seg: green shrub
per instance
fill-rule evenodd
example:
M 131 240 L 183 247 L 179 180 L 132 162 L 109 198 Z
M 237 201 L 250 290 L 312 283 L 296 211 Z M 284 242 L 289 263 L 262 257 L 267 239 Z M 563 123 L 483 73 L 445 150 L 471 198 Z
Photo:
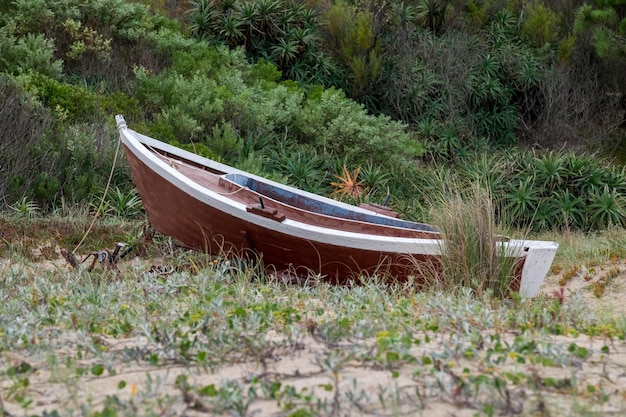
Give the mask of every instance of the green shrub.
M 387 57 L 379 100 L 383 109 L 394 118 L 405 121 L 413 129 L 430 140 L 432 155 L 440 160 L 452 158 L 486 140 L 491 147 L 511 146 L 519 140 L 521 133 L 532 129 L 536 124 L 545 104 L 546 88 L 545 80 L 551 74 L 546 51 L 538 52 L 520 32 L 520 22 L 504 8 L 492 17 L 482 31 L 447 31 L 440 35 L 412 26 L 409 19 L 407 25 L 391 26 L 385 37 L 384 49 Z
M 26 195 L 35 199 L 43 210 L 47 211 L 62 203 L 83 203 L 89 201 L 97 191 L 105 186 L 113 168 L 112 186 L 123 186 L 130 182 L 130 173 L 127 165 L 118 160 L 115 167 L 112 166 L 115 159 L 115 152 L 118 142 L 118 136 L 114 134 L 112 124 L 101 121 L 96 123 L 69 125 L 57 122 L 54 128 L 41 136 L 36 144 L 31 148 L 29 156 L 37 167 L 37 171 L 27 176 L 24 186 L 27 187 Z
M 231 48 L 243 47 L 250 61 L 265 61 L 273 63 L 282 73 L 284 77 L 306 84 L 334 85 L 336 72 L 333 63 L 320 48 L 317 16 L 314 10 L 303 3 L 268 0 L 245 1 L 197 0 L 191 2 L 189 14 L 191 33 L 196 39 L 210 43 L 226 45 Z
M 108 94 L 100 94 L 82 86 L 75 85 L 53 79 L 42 74 L 32 74 L 24 79 L 24 83 L 28 90 L 38 97 L 42 104 L 50 109 L 62 120 L 69 123 L 78 123 L 88 120 L 108 117 L 113 114 L 121 113 L 131 116 L 140 114 L 138 100 L 125 93 L 119 92 Z
M 6 62 L 0 64 L 9 67 L 13 72 L 31 68 L 45 75 L 59 79 L 62 73 L 85 84 L 92 85 L 104 82 L 109 89 L 129 91 L 128 79 L 134 65 L 141 65 L 157 72 L 169 63 L 171 51 L 191 42 L 180 34 L 180 24 L 164 17 L 151 14 L 150 8 L 137 2 L 129 2 L 122 0 L 32 0 L 16 0 L 11 4 L 0 41 L 1 55 Z
M 171 141 L 205 143 L 218 156 L 228 161 L 235 161 L 244 157 L 244 152 L 253 151 L 265 152 L 268 148 L 281 148 L 286 140 L 313 146 L 318 154 L 330 159 L 347 160 L 353 165 L 364 165 L 369 162 L 387 168 L 403 160 L 410 160 L 424 153 L 424 147 L 407 133 L 405 126 L 386 117 L 368 115 L 362 106 L 346 98 L 345 94 L 335 90 L 318 91 L 313 89 L 305 101 L 303 90 L 289 83 L 276 84 L 266 79 L 259 83 L 248 78 L 257 66 L 246 65 L 242 60 L 241 53 L 196 44 L 188 51 L 180 51 L 175 54 L 172 67 L 155 76 L 140 68 L 136 72 L 139 83 L 139 99 L 148 104 L 147 108 L 159 109 L 153 116 L 155 121 L 148 124 L 149 135 Z M 226 135 L 223 126 L 228 126 L 230 133 Z M 222 132 L 215 131 L 217 125 Z
M 410 136 L 406 131 L 406 126 L 385 116 L 373 116 L 368 114 L 362 105 L 350 100 L 340 91 L 330 89 L 324 91 L 318 100 L 310 98 L 304 102 L 303 111 L 297 115 L 296 128 L 306 142 L 314 144 L 321 154 L 349 161 L 353 165 L 363 165 L 370 161 L 375 164 L 387 167 L 393 166 L 397 161 L 415 158 L 423 154 L 424 148 L 422 144 Z
M 224 122 L 214 125 L 211 131 L 211 135 L 208 136 L 206 142 L 208 147 L 216 154 L 221 156 L 228 162 L 232 163 L 240 157 L 243 146 L 242 140 L 231 124 L 223 121 Z
M 33 72 L 37 72 L 56 79 L 60 78 L 62 71 L 62 60 L 54 58 L 55 48 L 53 41 L 47 39 L 41 34 L 26 34 L 22 36 L 16 35 L 16 25 L 11 21 L 8 25 L 0 28 L 0 71 L 15 75 Z
M 367 96 L 371 95 L 382 73 L 383 60 L 382 48 L 379 34 L 376 30 L 375 15 L 368 10 L 355 7 L 346 2 L 340 0 L 330 6 L 323 17 L 323 35 L 325 47 L 331 51 L 332 55 L 345 69 L 348 75 L 348 83 L 345 88 L 347 94 L 353 99 L 367 101 Z
M 557 41 L 559 33 L 559 16 L 544 4 L 540 2 L 525 2 L 524 9 L 528 15 L 522 22 L 522 31 L 533 43 L 536 47 L 541 47 L 547 44 L 553 44 Z

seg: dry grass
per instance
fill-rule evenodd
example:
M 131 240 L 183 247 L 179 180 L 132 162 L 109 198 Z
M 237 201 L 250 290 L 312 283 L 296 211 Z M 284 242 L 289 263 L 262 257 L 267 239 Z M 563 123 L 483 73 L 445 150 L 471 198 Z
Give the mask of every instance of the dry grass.
M 438 226 L 443 236 L 443 278 L 441 282 L 445 291 L 456 291 L 467 287 L 481 294 L 488 292 L 499 298 L 506 297 L 515 265 L 515 259 L 502 243 L 507 239 L 503 237 L 503 229 L 496 221 L 493 201 L 489 193 L 479 188 L 472 188 L 463 195 L 457 188 L 441 196 L 441 200 L 432 204 L 435 208 L 432 215 L 432 222 Z

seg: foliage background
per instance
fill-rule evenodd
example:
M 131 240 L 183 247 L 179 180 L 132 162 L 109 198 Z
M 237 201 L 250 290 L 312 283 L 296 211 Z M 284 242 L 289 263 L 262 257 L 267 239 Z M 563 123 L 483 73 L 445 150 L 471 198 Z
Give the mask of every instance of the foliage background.
M 359 193 L 332 194 L 351 202 L 381 201 L 389 191 L 392 206 L 410 219 L 427 220 L 432 197 L 449 179 L 468 186 L 479 183 L 493 194 L 497 214 L 519 226 L 540 230 L 571 229 L 591 230 L 624 223 L 626 216 L 623 162 L 626 101 L 626 6 L 615 0 L 584 4 L 578 0 L 522 1 L 359 1 L 199 0 L 195 1 L 49 0 L 0 0 L 0 205 L 5 208 L 30 201 L 46 213 L 63 206 L 91 204 L 99 198 L 115 159 L 117 140 L 113 116 L 121 112 L 136 130 L 253 172 L 329 196 L 347 168 L 364 185 Z M 124 207 L 138 203 L 124 158 L 117 159 L 107 211 L 130 216 L 139 213 Z

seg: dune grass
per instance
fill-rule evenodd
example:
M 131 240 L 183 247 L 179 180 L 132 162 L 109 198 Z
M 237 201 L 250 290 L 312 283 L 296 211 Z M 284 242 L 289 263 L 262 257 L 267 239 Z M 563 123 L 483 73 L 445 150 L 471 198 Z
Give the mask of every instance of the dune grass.
M 504 243 L 509 240 L 505 235 L 507 226 L 498 222 L 493 200 L 488 192 L 478 187 L 473 187 L 461 192 L 461 187 L 448 185 L 437 201 L 432 202 L 432 222 L 437 225 L 443 236 L 442 259 L 443 275 L 437 285 L 446 292 L 453 292 L 463 289 L 471 289 L 480 295 L 487 292 L 500 299 L 505 298 L 508 294 L 516 262 L 512 252 L 516 248 L 509 248 Z

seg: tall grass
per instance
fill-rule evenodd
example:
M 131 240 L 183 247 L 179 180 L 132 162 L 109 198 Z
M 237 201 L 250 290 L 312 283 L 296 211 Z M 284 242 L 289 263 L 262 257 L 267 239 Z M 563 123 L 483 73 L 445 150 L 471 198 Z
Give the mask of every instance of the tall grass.
M 504 244 L 508 239 L 502 235 L 505 227 L 496 220 L 496 208 L 489 192 L 476 185 L 463 188 L 453 182 L 446 185 L 436 201 L 432 202 L 432 220 L 442 232 L 442 266 L 441 279 L 437 281 L 443 290 L 454 292 L 464 288 L 470 288 L 480 295 L 490 291 L 497 298 L 505 297 L 509 291 L 517 260 L 510 252 L 515 248 L 510 248 Z

